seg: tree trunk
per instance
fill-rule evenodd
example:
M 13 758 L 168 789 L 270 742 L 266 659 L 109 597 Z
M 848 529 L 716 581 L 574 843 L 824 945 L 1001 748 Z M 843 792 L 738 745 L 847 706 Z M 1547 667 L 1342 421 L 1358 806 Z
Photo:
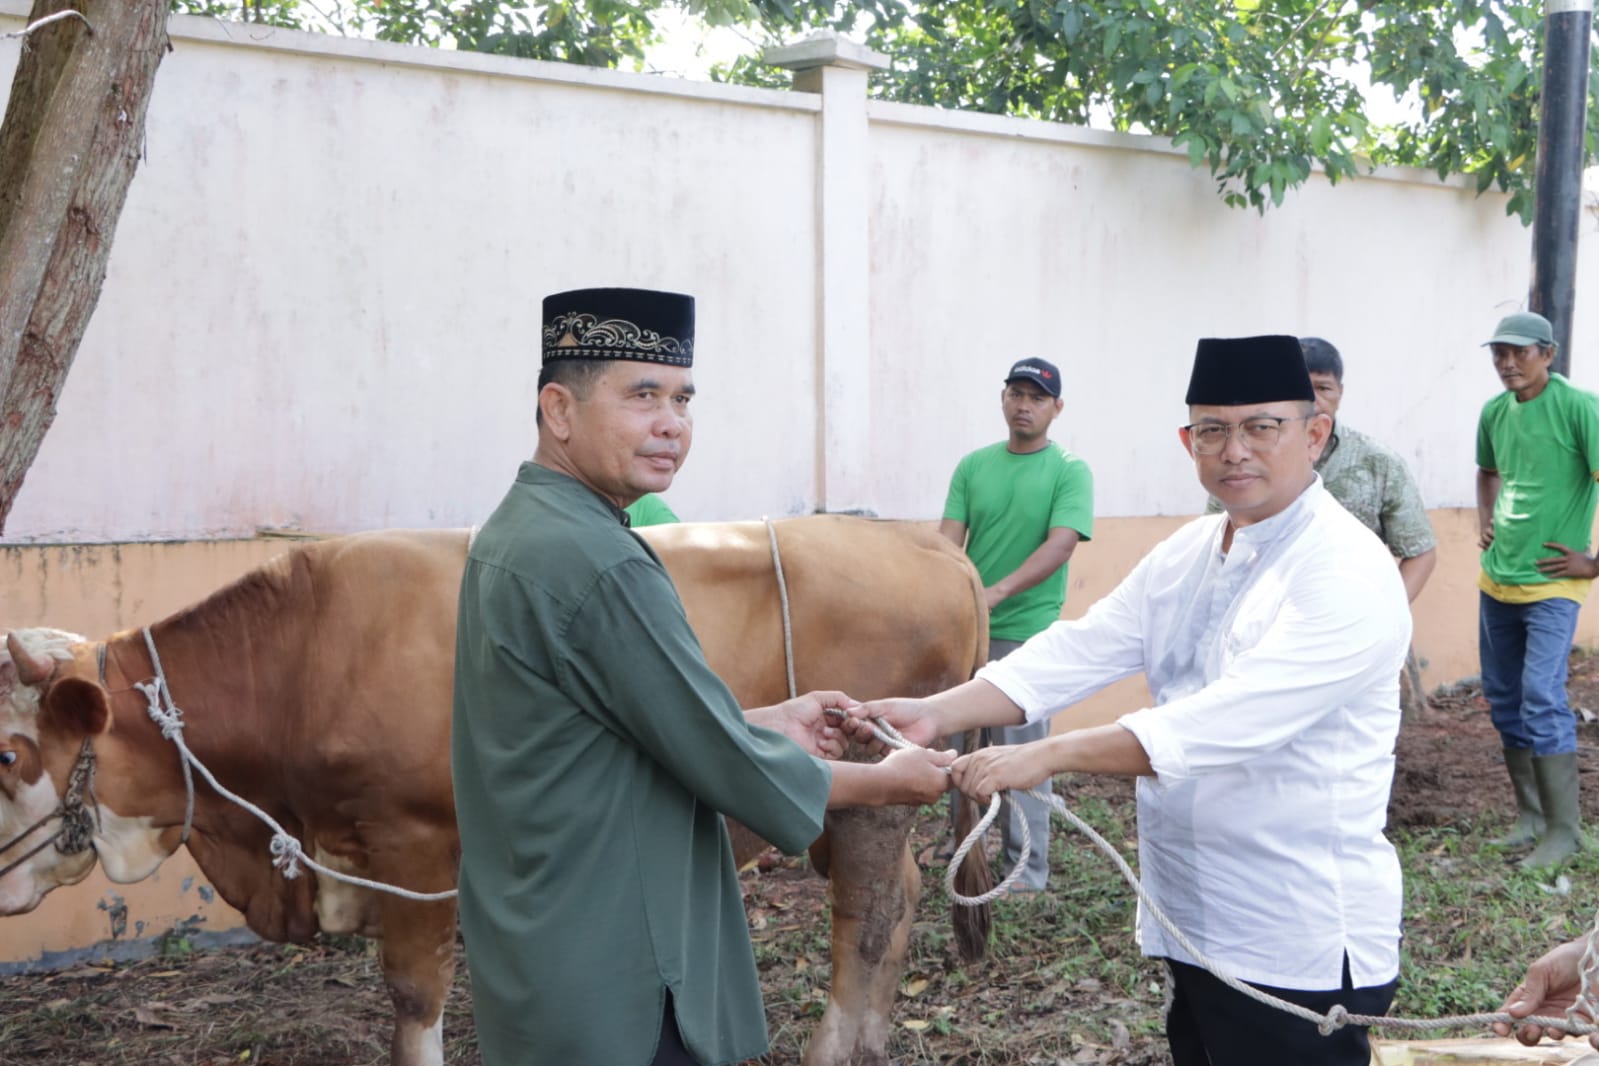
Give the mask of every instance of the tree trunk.
M 116 225 L 143 148 L 147 106 L 159 63 L 170 47 L 166 32 L 168 0 L 36 0 L 28 24 L 73 8 L 83 14 L 60 19 L 26 32 L 0 136 L 0 531 L 56 411 L 58 397 L 100 293 Z

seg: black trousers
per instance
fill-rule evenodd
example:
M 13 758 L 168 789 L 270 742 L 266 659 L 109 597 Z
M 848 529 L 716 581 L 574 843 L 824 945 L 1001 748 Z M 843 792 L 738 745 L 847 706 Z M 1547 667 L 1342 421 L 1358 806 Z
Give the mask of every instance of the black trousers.
M 698 1060 L 693 1057 L 684 1045 L 676 1022 L 672 996 L 668 991 L 665 999 L 660 1036 L 655 1057 L 652 1061 L 652 1066 L 699 1066 Z
M 1202 968 L 1167 959 L 1176 986 L 1167 1022 L 1167 1035 L 1175 1066 L 1369 1066 L 1371 1055 L 1367 1029 L 1348 1025 L 1323 1037 L 1314 1024 L 1259 1002 L 1229 987 Z M 1307 991 L 1252 985 L 1276 997 L 1324 1014 L 1335 1004 L 1342 1004 L 1349 1013 L 1378 1016 L 1387 1013 L 1397 989 L 1397 979 L 1381 986 L 1353 988 L 1346 955 L 1341 990 Z

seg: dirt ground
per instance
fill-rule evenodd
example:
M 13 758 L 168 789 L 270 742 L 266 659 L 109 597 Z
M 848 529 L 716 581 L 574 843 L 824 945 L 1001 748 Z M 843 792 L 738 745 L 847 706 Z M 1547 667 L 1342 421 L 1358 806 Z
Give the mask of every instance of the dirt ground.
M 224 951 L 172 954 L 127 964 L 0 980 L 0 1064 L 186 1066 L 263 1063 L 273 1066 L 322 1066 L 385 1062 L 390 1015 L 371 945 L 361 940 L 338 938 L 311 946 L 261 945 Z M 1476 691 L 1465 688 L 1435 694 L 1431 708 L 1401 732 L 1391 813 L 1394 826 L 1458 824 L 1487 816 L 1502 820 L 1512 804 L 1496 737 Z M 757 948 L 806 931 L 825 939 L 824 883 L 793 862 L 774 859 L 746 877 L 746 893 Z M 795 1009 L 772 1008 L 775 1052 L 767 1061 L 778 1066 L 794 1063 L 795 1034 L 778 1031 L 807 1025 L 817 1006 L 815 985 L 786 960 L 762 966 L 766 1000 L 772 1005 L 806 997 Z M 446 1022 L 448 1062 L 474 1064 L 479 1061 L 471 1038 L 470 993 L 463 971 L 451 998 Z M 1111 1062 L 1133 1066 L 1166 1061 L 1155 1037 L 1120 1035 L 1121 1048 L 1091 1049 L 1062 1062 Z M 1599 725 L 1582 729 L 1583 802 L 1588 823 L 1599 822 Z M 1574 708 L 1599 710 L 1599 657 L 1574 660 L 1571 687 Z M 932 819 L 918 829 L 917 845 L 924 860 L 930 858 L 940 825 Z M 1130 797 L 1130 783 L 1109 781 L 1089 786 L 1116 800 Z M 1003 964 L 1024 981 L 1028 961 L 1011 956 Z M 1071 989 L 1074 1007 L 1096 992 L 1091 986 Z M 940 1005 L 919 998 L 916 1009 L 936 1017 Z M 1072 790 L 1084 796 L 1081 778 Z M 999 1061 L 962 1057 L 961 1062 Z

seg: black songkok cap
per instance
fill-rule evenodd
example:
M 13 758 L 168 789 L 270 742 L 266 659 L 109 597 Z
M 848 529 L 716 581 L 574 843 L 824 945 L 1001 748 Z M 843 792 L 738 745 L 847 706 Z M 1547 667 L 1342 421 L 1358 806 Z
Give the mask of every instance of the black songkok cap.
M 563 292 L 546 297 L 543 303 L 542 363 L 572 359 L 632 360 L 690 367 L 693 361 L 695 305 L 693 296 L 660 291 L 625 288 L 593 288 Z
M 1207 338 L 1199 340 L 1185 403 L 1189 405 L 1234 406 L 1296 400 L 1313 401 L 1315 397 L 1298 340 L 1295 336 L 1266 335 L 1243 338 Z

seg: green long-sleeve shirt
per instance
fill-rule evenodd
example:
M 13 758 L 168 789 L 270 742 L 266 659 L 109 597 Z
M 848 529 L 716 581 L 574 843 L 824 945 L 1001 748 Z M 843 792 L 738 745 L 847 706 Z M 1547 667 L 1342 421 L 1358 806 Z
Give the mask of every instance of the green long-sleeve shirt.
M 719 812 L 726 812 L 791 854 L 807 846 L 820 832 L 831 771 L 784 737 L 748 724 L 731 693 L 708 666 L 670 579 L 654 552 L 621 524 L 621 512 L 574 479 L 529 462 L 470 549 L 460 594 L 451 764 L 462 844 L 460 903 L 480 1046 L 486 1066 L 644 1066 L 654 1054 L 665 991 L 670 990 L 684 1043 L 703 1064 L 735 1062 L 762 1054 L 767 1048 L 765 1020 L 730 844 Z

